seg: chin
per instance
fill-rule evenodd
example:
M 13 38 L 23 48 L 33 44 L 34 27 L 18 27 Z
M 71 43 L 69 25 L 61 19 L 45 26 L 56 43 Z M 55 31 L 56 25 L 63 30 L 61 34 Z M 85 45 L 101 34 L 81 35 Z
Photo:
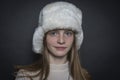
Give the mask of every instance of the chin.
M 55 56 L 62 57 L 67 55 L 67 53 L 65 52 L 57 52 L 56 51 Z
M 67 55 L 68 51 L 68 49 L 67 49 L 63 51 L 59 51 L 53 48 L 54 49 L 49 50 L 49 54 L 50 52 L 53 56 L 58 57 L 63 57 Z

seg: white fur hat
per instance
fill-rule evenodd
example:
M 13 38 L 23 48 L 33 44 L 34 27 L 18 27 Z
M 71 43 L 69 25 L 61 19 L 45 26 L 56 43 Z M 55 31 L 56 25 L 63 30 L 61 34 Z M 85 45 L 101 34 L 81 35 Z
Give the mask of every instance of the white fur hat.
M 45 6 L 40 12 L 39 18 L 39 22 L 38 26 L 35 30 L 33 37 L 33 51 L 37 53 L 41 53 L 43 49 L 43 40 L 44 34 L 50 30 L 59 29 L 70 29 L 77 32 L 76 36 L 75 34 L 76 39 L 76 43 L 77 49 L 79 49 L 82 43 L 83 39 L 83 32 L 81 24 L 82 24 L 82 14 L 81 10 L 76 7 L 76 6 L 72 4 L 67 2 L 60 1 L 58 2 L 51 3 Z

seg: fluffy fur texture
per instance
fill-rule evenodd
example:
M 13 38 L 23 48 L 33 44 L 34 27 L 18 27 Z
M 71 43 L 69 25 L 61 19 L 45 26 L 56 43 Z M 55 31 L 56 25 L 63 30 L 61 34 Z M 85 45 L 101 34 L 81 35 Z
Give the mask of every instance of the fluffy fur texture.
M 74 5 L 70 3 L 66 2 L 53 2 L 55 3 L 51 3 L 45 6 L 41 11 L 39 17 L 39 22 L 38 26 L 35 30 L 33 37 L 33 51 L 37 53 L 41 53 L 43 49 L 43 40 L 44 34 L 50 30 L 59 29 L 70 29 L 77 32 L 75 36 L 76 36 L 76 41 L 77 49 L 79 49 L 82 43 L 83 39 L 83 32 L 81 24 L 82 24 L 82 13 L 80 9 L 79 9 Z

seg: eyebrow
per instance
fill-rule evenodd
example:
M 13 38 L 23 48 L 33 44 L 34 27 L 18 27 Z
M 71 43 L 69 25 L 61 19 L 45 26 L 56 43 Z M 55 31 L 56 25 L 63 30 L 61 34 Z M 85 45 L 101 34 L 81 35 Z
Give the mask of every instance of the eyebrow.
M 53 31 L 57 31 L 62 30 L 75 32 L 76 31 L 74 31 L 71 29 L 54 29 L 47 32 Z
M 46 33 L 46 34 L 52 31 L 56 31 L 60 30 L 71 31 L 75 34 L 79 33 L 76 31 L 71 30 L 73 29 L 66 29 L 62 28 L 64 29 L 54 29 L 47 32 Z

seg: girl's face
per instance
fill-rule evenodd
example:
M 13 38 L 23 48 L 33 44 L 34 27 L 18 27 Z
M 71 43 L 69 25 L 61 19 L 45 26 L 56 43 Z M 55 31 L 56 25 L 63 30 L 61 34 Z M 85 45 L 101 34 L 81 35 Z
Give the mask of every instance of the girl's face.
M 61 29 L 59 30 L 52 30 L 48 32 L 46 36 L 46 40 L 48 51 L 49 54 L 55 57 L 62 57 L 66 56 L 70 49 L 71 49 L 74 39 L 74 32 L 70 30 L 65 30 L 67 29 L 63 30 L 65 29 Z

